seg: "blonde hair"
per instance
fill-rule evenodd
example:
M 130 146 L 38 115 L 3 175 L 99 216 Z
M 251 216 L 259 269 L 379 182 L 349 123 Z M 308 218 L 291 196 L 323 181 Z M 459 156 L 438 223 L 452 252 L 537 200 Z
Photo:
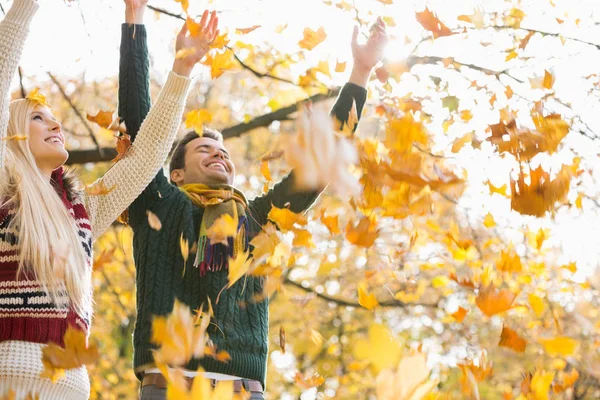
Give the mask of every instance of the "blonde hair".
M 8 228 L 18 231 L 20 253 L 17 280 L 22 276 L 30 277 L 31 271 L 40 283 L 48 296 L 58 305 L 65 305 L 64 290 L 65 287 L 70 305 L 83 316 L 91 314 L 91 272 L 88 266 L 75 221 L 50 181 L 42 174 L 30 149 L 28 140 L 9 140 L 5 154 L 4 167 L 0 174 L 0 207 L 7 207 L 17 210 Z M 38 103 L 24 99 L 20 99 L 10 103 L 9 113 L 8 136 L 19 135 L 29 135 L 29 122 L 33 111 Z M 68 250 L 68 256 L 59 252 Z

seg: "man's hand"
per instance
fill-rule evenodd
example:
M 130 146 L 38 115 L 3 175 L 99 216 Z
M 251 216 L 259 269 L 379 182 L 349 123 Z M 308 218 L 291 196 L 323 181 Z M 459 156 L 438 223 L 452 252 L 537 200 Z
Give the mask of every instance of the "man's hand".
M 210 13 L 210 19 L 208 11 L 205 11 L 198 26 L 198 30 L 196 34 L 192 35 L 188 35 L 188 26 L 186 21 L 177 37 L 176 46 L 176 51 L 184 53 L 180 57 L 176 57 L 173 67 L 173 71 L 178 74 L 184 76 L 189 76 L 195 64 L 201 60 L 209 50 L 209 46 L 218 35 L 218 18 L 215 11 Z
M 384 50 L 389 38 L 386 29 L 385 21 L 379 16 L 376 22 L 371 28 L 369 36 L 365 44 L 358 44 L 358 27 L 355 26 L 352 38 L 352 51 L 354 62 L 352 73 L 349 81 L 365 88 L 372 70 L 382 59 Z
M 143 22 L 144 13 L 148 0 L 124 0 L 126 8 L 126 23 L 130 24 L 136 24 L 140 25 L 144 23 Z

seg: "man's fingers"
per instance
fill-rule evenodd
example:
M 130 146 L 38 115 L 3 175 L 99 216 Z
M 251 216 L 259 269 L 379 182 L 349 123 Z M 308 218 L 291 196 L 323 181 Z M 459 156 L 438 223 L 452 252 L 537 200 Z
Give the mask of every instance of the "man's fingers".
M 208 10 L 205 10 L 203 13 L 199 24 L 201 28 L 201 30 L 203 30 L 205 29 L 208 16 Z
M 178 35 L 178 37 L 185 37 L 188 31 L 187 20 L 183 25 Z

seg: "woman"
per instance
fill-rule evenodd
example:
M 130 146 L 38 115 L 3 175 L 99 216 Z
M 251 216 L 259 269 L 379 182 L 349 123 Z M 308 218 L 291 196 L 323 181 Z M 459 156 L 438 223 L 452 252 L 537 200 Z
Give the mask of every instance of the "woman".
M 85 367 L 68 370 L 65 376 L 53 385 L 49 379 L 39 377 L 44 368 L 41 361 L 42 347 L 49 342 L 63 344 L 63 335 L 69 325 L 88 334 L 92 310 L 92 287 L 91 283 L 92 243 L 139 194 L 155 176 L 164 162 L 179 127 L 193 67 L 204 55 L 208 46 L 216 36 L 217 20 L 213 13 L 209 21 L 203 21 L 199 34 L 189 37 L 185 26 L 177 37 L 176 50 L 194 48 L 196 52 L 174 62 L 173 68 L 155 104 L 142 125 L 139 136 L 127 155 L 92 186 L 98 189 L 83 193 L 76 190 L 74 180 L 61 168 L 68 156 L 60 123 L 54 117 L 43 96 L 34 96 L 8 103 L 9 86 L 19 61 L 30 23 L 39 6 L 35 0 L 14 0 L 12 7 L 0 24 L 0 158 L 0 397 L 12 389 L 19 399 L 30 393 L 39 395 L 43 399 L 85 399 L 89 397 L 90 385 Z

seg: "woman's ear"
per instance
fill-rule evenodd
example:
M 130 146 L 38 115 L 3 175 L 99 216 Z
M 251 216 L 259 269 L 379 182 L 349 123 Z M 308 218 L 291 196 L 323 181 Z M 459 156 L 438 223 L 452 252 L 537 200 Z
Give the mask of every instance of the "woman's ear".
M 170 180 L 178 186 L 180 186 L 185 183 L 184 182 L 184 170 L 182 169 L 176 169 L 170 172 Z

